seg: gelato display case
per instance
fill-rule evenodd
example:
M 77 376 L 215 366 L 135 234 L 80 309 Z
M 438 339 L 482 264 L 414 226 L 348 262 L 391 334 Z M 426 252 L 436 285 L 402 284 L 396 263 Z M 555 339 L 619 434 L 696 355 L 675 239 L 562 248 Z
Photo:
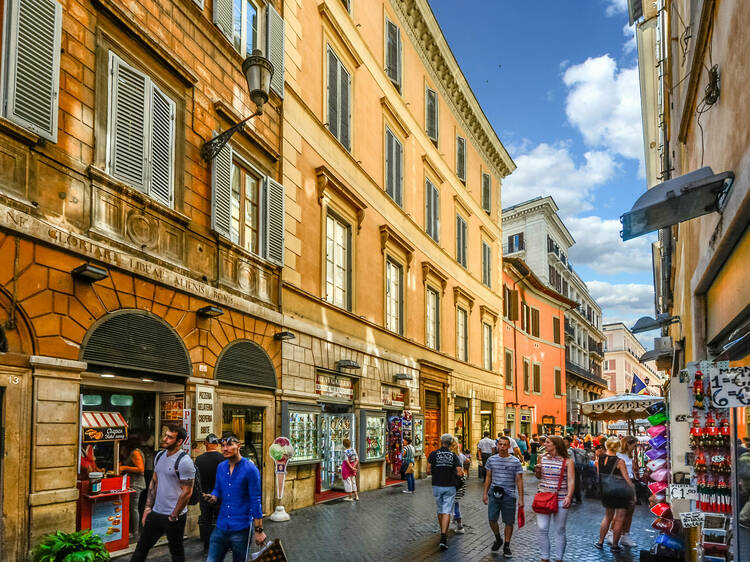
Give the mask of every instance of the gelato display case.
M 360 413 L 360 462 L 380 461 L 385 459 L 385 451 L 386 417 L 385 413 L 379 412 L 362 410 Z
M 294 457 L 289 461 L 289 465 L 317 463 L 321 461 L 320 441 L 319 437 L 321 414 L 321 407 L 312 405 L 292 404 L 282 401 L 282 434 L 288 437 L 294 450 Z

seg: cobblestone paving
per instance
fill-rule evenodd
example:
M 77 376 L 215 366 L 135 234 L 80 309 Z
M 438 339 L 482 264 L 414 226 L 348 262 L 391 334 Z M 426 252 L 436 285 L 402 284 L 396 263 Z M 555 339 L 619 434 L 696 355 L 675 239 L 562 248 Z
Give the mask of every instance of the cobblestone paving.
M 435 507 L 429 479 L 417 482 L 417 493 L 413 495 L 402 494 L 403 486 L 396 486 L 361 494 L 361 502 L 345 502 L 340 500 L 295 511 L 290 522 L 278 523 L 267 520 L 263 523 L 270 539 L 280 538 L 290 561 L 301 562 L 346 560 L 367 561 L 403 560 L 476 561 L 504 561 L 501 551 L 493 554 L 490 550 L 493 538 L 486 521 L 487 510 L 481 500 L 481 484 L 474 473 L 467 486 L 467 493 L 460 507 L 467 533 L 460 535 L 449 533 L 449 549 L 445 552 L 439 552 Z M 593 548 L 603 512 L 600 501 L 588 498 L 582 505 L 572 507 L 567 523 L 567 540 L 566 561 L 606 561 L 627 562 L 639 560 L 639 548 L 648 548 L 657 534 L 649 527 L 653 518 L 645 505 L 636 507 L 631 533 L 638 546 L 617 554 L 610 553 L 607 546 L 603 552 Z M 536 489 L 536 478 L 528 473 L 525 478 L 526 526 L 515 531 L 511 544 L 514 561 L 540 561 L 535 516 L 529 507 Z M 202 560 L 201 545 L 194 539 L 186 542 L 186 560 Z M 170 560 L 166 547 L 153 548 L 149 561 L 166 562 Z

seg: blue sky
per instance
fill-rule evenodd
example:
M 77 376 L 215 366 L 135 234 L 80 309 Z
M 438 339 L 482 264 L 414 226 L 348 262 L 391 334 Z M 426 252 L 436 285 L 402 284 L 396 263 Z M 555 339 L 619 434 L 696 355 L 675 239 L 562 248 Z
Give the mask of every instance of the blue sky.
M 605 322 L 624 321 L 630 326 L 639 316 L 654 314 L 650 243 L 656 238 L 642 237 L 624 244 L 619 237 L 619 218 L 646 189 L 643 173 L 643 152 L 636 51 L 632 28 L 628 27 L 627 0 L 539 0 L 535 2 L 508 0 L 429 0 L 450 46 L 485 113 L 519 168 L 503 182 L 503 207 L 540 195 L 552 195 L 560 208 L 560 214 L 577 242 L 570 252 L 571 262 L 603 309 Z

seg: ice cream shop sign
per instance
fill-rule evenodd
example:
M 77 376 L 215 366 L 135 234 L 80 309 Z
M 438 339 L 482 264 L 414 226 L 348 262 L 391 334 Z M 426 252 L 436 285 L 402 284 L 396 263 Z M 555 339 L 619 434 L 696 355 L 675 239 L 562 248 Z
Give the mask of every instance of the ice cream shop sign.
M 348 377 L 328 373 L 318 372 L 316 376 L 316 382 L 315 389 L 316 393 L 324 397 L 346 400 L 353 400 L 353 386 L 352 379 Z

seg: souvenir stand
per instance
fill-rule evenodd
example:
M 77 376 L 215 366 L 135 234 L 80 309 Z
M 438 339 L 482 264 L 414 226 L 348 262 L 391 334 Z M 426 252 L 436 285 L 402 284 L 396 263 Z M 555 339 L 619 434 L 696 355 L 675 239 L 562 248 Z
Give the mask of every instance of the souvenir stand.
M 365 463 L 379 461 L 383 461 L 386 457 L 384 442 L 386 430 L 386 414 L 383 412 L 367 410 L 360 410 L 360 448 L 359 455 L 361 463 Z
M 114 458 L 114 475 L 109 476 L 99 472 L 87 472 L 86 479 L 78 480 L 79 496 L 77 510 L 77 530 L 90 529 L 102 539 L 108 551 L 113 552 L 127 547 L 129 543 L 129 518 L 131 495 L 136 491 L 129 488 L 129 475 L 119 475 L 119 442 L 127 438 L 128 424 L 119 412 L 87 412 L 81 413 L 81 441 L 83 449 L 101 443 L 113 442 Z

